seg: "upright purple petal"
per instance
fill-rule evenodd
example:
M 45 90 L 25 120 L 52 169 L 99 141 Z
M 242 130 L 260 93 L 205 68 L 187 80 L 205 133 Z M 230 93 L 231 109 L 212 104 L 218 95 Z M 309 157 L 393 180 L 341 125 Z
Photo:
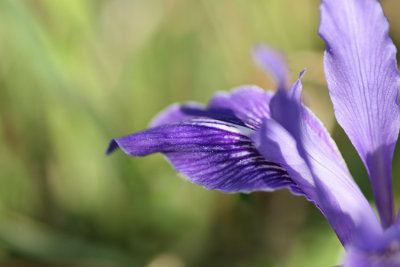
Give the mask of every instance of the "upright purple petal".
M 336 118 L 347 134 L 357 150 L 368 170 L 382 223 L 386 228 L 393 223 L 393 202 L 391 168 L 393 154 L 398 135 L 400 124 L 400 112 L 398 103 L 400 79 L 396 61 L 396 49 L 388 34 L 389 24 L 378 1 L 374 0 L 323 0 L 321 7 L 321 17 L 320 34 L 326 42 L 326 46 L 324 62 L 329 91 L 334 107 Z
M 266 119 L 261 129 L 253 134 L 252 138 L 261 154 L 268 160 L 273 161 L 285 167 L 290 176 L 304 193 L 322 212 L 328 220 L 344 245 L 351 244 L 354 238 L 353 233 L 360 223 L 367 220 L 371 225 L 367 229 L 381 228 L 371 207 L 353 180 L 335 144 L 322 124 L 312 112 L 300 104 L 301 82 L 297 81 L 288 93 L 281 89 L 270 102 L 271 114 L 271 119 Z
M 192 182 L 208 189 L 214 189 L 224 192 L 237 192 L 268 191 L 288 187 L 296 194 L 301 194 L 301 191 L 288 175 L 285 169 L 275 163 L 265 160 L 256 149 L 248 136 L 255 131 L 249 128 L 232 123 L 205 118 L 197 118 L 178 123 L 168 124 L 153 128 L 121 138 L 112 139 L 107 153 L 110 153 L 117 148 L 121 148 L 125 153 L 131 156 L 145 156 L 152 153 L 161 152 L 169 159 L 172 165 Z
M 278 88 L 284 89 L 288 87 L 289 73 L 287 66 L 286 61 L 283 55 L 278 51 L 266 45 L 259 45 L 254 48 L 253 57 L 256 63 L 260 66 L 275 78 L 278 83 Z

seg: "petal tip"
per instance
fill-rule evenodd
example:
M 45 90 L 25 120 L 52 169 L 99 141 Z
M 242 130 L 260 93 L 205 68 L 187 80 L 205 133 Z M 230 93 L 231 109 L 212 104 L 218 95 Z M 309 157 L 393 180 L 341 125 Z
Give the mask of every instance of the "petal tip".
M 286 88 L 287 82 L 289 75 L 289 73 L 285 57 L 281 52 L 275 49 L 270 46 L 263 44 L 259 44 L 253 47 L 252 56 L 255 63 L 268 73 L 278 82 L 278 86 L 282 88 Z
M 119 146 L 116 140 L 114 139 L 112 139 L 109 144 L 107 149 L 105 153 L 107 156 L 111 154 L 113 152 L 119 148 Z
M 302 79 L 304 75 L 307 70 L 307 68 L 305 68 L 300 72 L 299 77 L 299 79 Z

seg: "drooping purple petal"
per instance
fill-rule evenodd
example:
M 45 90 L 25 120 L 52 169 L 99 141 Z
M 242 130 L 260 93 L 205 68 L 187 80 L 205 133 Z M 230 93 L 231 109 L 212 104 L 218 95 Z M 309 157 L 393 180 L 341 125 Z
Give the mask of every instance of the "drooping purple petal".
M 270 74 L 277 80 L 278 84 L 278 88 L 285 89 L 289 87 L 287 83 L 289 78 L 289 72 L 287 66 L 286 61 L 283 55 L 278 51 L 266 45 L 259 45 L 254 48 L 253 55 L 255 62 Z
M 321 17 L 320 34 L 326 42 L 324 62 L 329 91 L 334 107 L 336 118 L 347 134 L 357 150 L 368 170 L 381 219 L 383 226 L 388 227 L 393 221 L 393 202 L 391 172 L 392 157 L 400 126 L 400 112 L 398 103 L 400 79 L 396 61 L 396 49 L 388 34 L 389 25 L 377 0 L 323 0 L 321 7 Z
M 113 139 L 110 144 L 108 154 L 118 147 L 131 156 L 145 156 L 152 153 L 161 152 L 169 159 L 172 165 L 192 182 L 208 189 L 216 189 L 223 192 L 236 192 L 269 191 L 288 186 L 295 194 L 301 194 L 301 191 L 288 175 L 285 169 L 275 163 L 265 160 L 256 149 L 248 136 L 254 131 L 249 128 L 227 122 L 204 118 L 198 118 L 178 123 L 163 125 L 124 137 Z
M 281 89 L 270 102 L 271 114 L 271 119 L 266 119 L 261 129 L 253 134 L 252 138 L 261 154 L 268 160 L 273 161 L 285 167 L 290 176 L 304 193 L 322 212 L 331 224 L 341 241 L 345 245 L 353 242 L 353 232 L 362 221 L 368 220 L 371 224 L 371 229 L 380 227 L 376 217 L 369 204 L 353 180 L 335 144 L 322 124 L 312 112 L 300 104 L 301 82 L 297 81 L 288 93 Z

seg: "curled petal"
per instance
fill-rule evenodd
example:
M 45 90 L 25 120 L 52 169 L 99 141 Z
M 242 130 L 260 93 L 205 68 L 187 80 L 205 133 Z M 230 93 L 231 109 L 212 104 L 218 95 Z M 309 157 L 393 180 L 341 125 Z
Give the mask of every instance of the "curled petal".
M 344 245 L 351 243 L 354 237 L 353 233 L 360 223 L 367 219 L 372 229 L 380 227 L 376 217 L 369 204 L 353 180 L 335 144 L 322 124 L 312 112 L 301 105 L 300 100 L 301 84 L 298 80 L 288 92 L 280 90 L 271 101 L 271 119 L 266 119 L 261 129 L 253 134 L 252 138 L 261 154 L 267 159 L 284 166 L 293 180 L 304 193 L 322 212 L 328 220 Z
M 378 1 L 374 0 L 323 0 L 321 7 L 321 23 L 319 31 L 326 44 L 324 63 L 329 92 L 333 103 L 336 117 L 357 150 L 369 173 L 382 223 L 386 228 L 393 223 L 393 200 L 391 170 L 392 158 L 400 126 L 400 111 L 398 103 L 400 79 L 396 61 L 396 49 L 388 34 L 389 24 Z

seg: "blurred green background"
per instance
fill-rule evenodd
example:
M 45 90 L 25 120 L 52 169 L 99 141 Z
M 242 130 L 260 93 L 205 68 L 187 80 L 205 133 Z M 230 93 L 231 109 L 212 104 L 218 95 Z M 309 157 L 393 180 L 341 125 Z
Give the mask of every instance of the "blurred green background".
M 151 267 L 252 266 L 333 266 L 340 263 L 344 251 L 328 224 L 315 208 L 303 198 L 293 196 L 286 190 L 270 193 L 255 193 L 248 195 L 227 195 L 192 185 L 181 178 L 159 154 L 135 159 L 118 152 L 106 158 L 104 152 L 110 139 L 144 129 L 155 114 L 171 103 L 190 100 L 205 102 L 218 90 L 228 90 L 241 84 L 256 84 L 267 89 L 274 89 L 274 82 L 254 66 L 250 58 L 250 50 L 257 42 L 266 42 L 286 52 L 293 78 L 306 66 L 304 100 L 322 119 L 333 134 L 356 180 L 371 200 L 371 191 L 364 167 L 341 129 L 335 123 L 323 75 L 322 60 L 324 45 L 317 33 L 319 17 L 317 0 L 10 0 L 0 0 L 0 266 L 146 266 Z M 392 24 L 391 33 L 395 42 L 400 41 L 400 3 L 395 0 L 383 0 L 383 5 Z M 400 186 L 399 154 L 397 149 L 394 166 L 395 190 Z

